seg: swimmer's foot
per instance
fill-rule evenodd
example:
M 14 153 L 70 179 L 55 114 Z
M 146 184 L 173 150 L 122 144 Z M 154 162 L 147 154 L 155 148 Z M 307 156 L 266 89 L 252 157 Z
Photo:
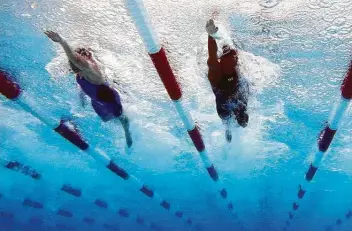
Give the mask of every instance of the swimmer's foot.
M 226 130 L 225 135 L 227 141 L 229 144 L 232 140 L 232 135 L 230 130 Z
M 237 122 L 241 127 L 245 128 L 247 125 L 249 120 L 249 116 L 246 111 L 240 111 L 242 112 L 238 113 L 239 114 L 235 116 L 235 120 L 237 120 Z
M 129 131 L 125 133 L 126 141 L 126 143 L 129 149 L 131 147 L 133 143 L 131 135 L 131 134 Z

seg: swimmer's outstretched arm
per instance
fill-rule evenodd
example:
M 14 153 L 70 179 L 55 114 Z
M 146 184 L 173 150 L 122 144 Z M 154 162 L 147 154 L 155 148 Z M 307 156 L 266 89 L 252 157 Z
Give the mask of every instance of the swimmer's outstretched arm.
M 212 86 L 212 87 L 216 87 L 218 83 L 222 77 L 222 74 L 219 59 L 218 61 L 217 52 L 218 50 L 216 41 L 213 35 L 218 31 L 218 27 L 215 26 L 214 21 L 211 19 L 207 21 L 206 26 L 206 30 L 208 34 L 208 60 L 207 62 L 209 70 L 208 73 L 208 78 Z
M 206 26 L 206 30 L 208 34 L 208 51 L 209 61 L 215 63 L 213 62 L 218 62 L 217 51 L 217 44 L 215 39 L 213 36 L 217 33 L 218 29 L 218 28 L 215 24 L 213 19 L 211 19 L 207 21 Z
M 76 55 L 75 54 L 75 53 L 71 48 L 67 42 L 57 33 L 52 31 L 45 31 L 44 33 L 53 41 L 59 43 L 63 48 L 69 60 L 75 65 L 80 68 L 85 68 L 89 67 L 89 66 L 88 62 Z

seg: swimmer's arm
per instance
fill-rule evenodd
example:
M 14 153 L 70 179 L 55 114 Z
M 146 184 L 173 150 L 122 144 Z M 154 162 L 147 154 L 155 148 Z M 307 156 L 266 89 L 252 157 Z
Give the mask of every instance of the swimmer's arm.
M 77 62 L 77 58 L 75 56 L 74 52 L 65 40 L 56 32 L 48 30 L 43 33 L 48 36 L 52 41 L 60 44 L 63 48 L 69 60 L 75 64 L 76 66 Z
M 208 38 L 208 60 L 213 63 L 217 63 L 218 61 L 217 52 L 218 50 L 216 41 L 213 37 L 209 35 Z
M 80 69 L 82 70 L 85 69 L 91 69 L 89 63 L 83 58 L 79 55 L 76 54 L 65 40 L 56 32 L 48 30 L 43 33 L 48 36 L 52 41 L 60 44 L 63 48 L 69 60 L 76 66 Z
M 59 42 L 60 44 L 63 48 L 69 60 L 75 64 L 76 64 L 75 60 L 75 58 L 76 60 L 75 55 L 73 51 L 67 42 L 63 39 Z
M 209 35 L 208 38 L 208 59 L 207 64 L 209 69 L 208 74 L 208 78 L 212 86 L 212 87 L 216 87 L 222 76 L 222 74 L 219 59 L 218 61 L 217 52 L 218 50 L 216 41 L 213 37 Z

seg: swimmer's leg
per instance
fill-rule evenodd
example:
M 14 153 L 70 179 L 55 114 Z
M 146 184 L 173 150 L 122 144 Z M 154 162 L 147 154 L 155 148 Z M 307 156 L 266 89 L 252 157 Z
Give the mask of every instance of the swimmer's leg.
M 230 124 L 231 112 L 227 101 L 223 100 L 222 102 L 217 100 L 217 112 L 222 121 L 225 126 L 225 137 L 227 141 L 228 142 L 230 143 L 232 139 L 232 136 L 230 128 Z
M 226 129 L 225 133 L 225 137 L 228 143 L 230 143 L 232 140 L 232 134 L 230 128 L 230 121 L 232 120 L 228 119 L 227 120 L 223 120 L 223 124 L 224 124 Z
M 249 116 L 247 112 L 248 93 L 248 89 L 247 91 L 246 88 L 241 87 L 234 97 L 233 100 L 234 107 L 233 108 L 233 113 L 235 118 L 234 118 L 241 127 L 245 128 L 247 125 L 249 120 Z
M 245 128 L 247 125 L 249 120 L 249 116 L 247 112 L 247 106 L 243 104 L 240 103 L 233 111 L 238 124 L 242 127 Z
M 111 110 L 115 117 L 117 117 L 121 123 L 122 127 L 124 128 L 126 140 L 126 143 L 129 149 L 132 145 L 132 139 L 130 129 L 129 130 L 130 125 L 128 117 L 123 113 L 123 108 L 122 106 L 120 97 L 117 91 L 109 86 L 105 85 L 102 85 L 98 93 L 98 98 L 107 104 L 111 106 Z
M 131 147 L 133 142 L 132 139 L 131 133 L 129 128 L 130 128 L 129 118 L 125 115 L 122 113 L 118 118 L 121 123 L 122 127 L 124 128 L 126 140 L 126 143 L 129 148 Z
M 111 120 L 115 121 L 117 121 L 112 119 L 117 118 L 118 118 L 125 132 L 126 142 L 127 146 L 130 147 L 132 146 L 132 140 L 131 133 L 129 129 L 129 120 L 127 116 L 123 113 L 122 105 L 120 104 L 109 104 L 101 103 L 92 100 L 92 105 L 94 109 L 96 112 L 104 122 L 107 122 Z

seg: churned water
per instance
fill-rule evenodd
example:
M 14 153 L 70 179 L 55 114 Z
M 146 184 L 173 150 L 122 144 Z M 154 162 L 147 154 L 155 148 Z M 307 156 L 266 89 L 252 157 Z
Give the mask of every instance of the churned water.
M 0 230 L 175 230 L 274 230 L 316 231 L 321 230 L 352 230 L 352 222 L 347 215 L 352 205 L 352 123 L 350 110 L 345 116 L 328 153 L 290 225 L 285 224 L 293 202 L 297 197 L 297 191 L 317 147 L 316 140 L 340 94 L 340 86 L 351 58 L 352 38 L 352 2 L 348 0 L 249 0 L 245 1 L 147 0 L 144 3 L 156 32 L 167 52 L 170 63 L 181 86 L 185 105 L 200 128 L 205 144 L 234 205 L 233 211 L 229 211 L 222 202 L 216 186 L 209 176 L 156 72 L 127 10 L 122 0 L 37 0 L 0 0 L 0 68 L 12 74 L 24 92 L 22 101 L 30 107 L 26 109 L 0 95 Z M 224 138 L 224 128 L 216 113 L 214 97 L 206 76 L 207 38 L 205 23 L 209 17 L 214 17 L 240 49 L 240 71 L 250 82 L 249 125 L 245 129 L 233 127 L 233 141 L 228 145 Z M 79 91 L 61 48 L 51 42 L 42 32 L 47 29 L 57 31 L 72 45 L 90 47 L 104 68 L 104 72 L 120 93 L 125 111 L 131 119 L 131 128 L 134 144 L 132 150 L 126 151 L 124 134 L 119 123 L 103 123 L 89 105 L 83 108 L 79 101 Z M 144 184 L 192 220 L 191 225 L 160 206 L 158 202 L 142 194 L 136 184 L 115 175 L 98 161 L 60 137 L 51 127 L 32 115 L 34 111 L 46 120 L 70 119 L 90 145 L 104 152 L 138 181 Z

